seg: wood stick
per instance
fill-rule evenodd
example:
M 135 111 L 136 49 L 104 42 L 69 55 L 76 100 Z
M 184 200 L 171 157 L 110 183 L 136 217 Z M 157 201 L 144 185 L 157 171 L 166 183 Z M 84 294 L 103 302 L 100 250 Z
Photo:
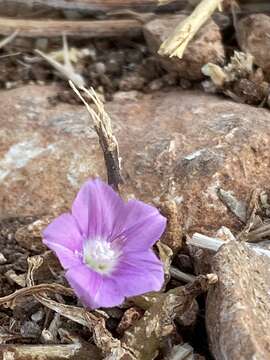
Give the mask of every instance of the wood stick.
M 7 36 L 18 30 L 17 37 L 21 37 L 36 38 L 40 37 L 51 38 L 60 37 L 64 33 L 70 37 L 83 38 L 111 37 L 118 36 L 133 37 L 138 36 L 141 32 L 142 25 L 138 21 L 133 19 L 113 20 L 87 21 L 52 20 L 32 20 L 9 18 L 4 18 L 0 17 L 0 35 Z
M 183 56 L 185 50 L 189 43 L 193 38 L 204 23 L 209 19 L 216 9 L 216 8 L 220 7 L 223 0 L 202 0 L 189 17 L 188 17 L 177 26 L 169 37 L 162 43 L 158 52 L 161 55 L 166 55 L 170 57 L 176 56 L 181 59 Z
M 220 247 L 226 243 L 227 242 L 220 239 L 207 236 L 204 235 L 199 233 L 195 233 L 192 237 L 187 240 L 187 244 L 199 247 L 200 248 L 214 251 L 218 251 Z M 270 257 L 270 251 L 266 249 L 262 248 L 258 246 L 253 246 L 247 243 L 245 243 L 246 245 L 258 253 L 262 255 L 266 255 L 266 256 Z
M 54 360 L 83 359 L 100 360 L 101 356 L 99 350 L 93 345 L 85 342 L 84 344 L 78 343 L 62 345 L 26 345 L 16 344 L 0 345 L 1 359 L 24 360 L 34 360 L 38 359 L 49 360 Z

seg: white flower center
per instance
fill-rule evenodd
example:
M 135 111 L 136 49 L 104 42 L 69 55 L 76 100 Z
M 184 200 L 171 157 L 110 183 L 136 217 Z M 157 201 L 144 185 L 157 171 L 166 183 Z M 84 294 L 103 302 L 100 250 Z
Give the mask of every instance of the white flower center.
M 121 254 L 121 252 L 117 245 L 118 244 L 111 243 L 105 240 L 99 239 L 89 239 L 85 244 L 83 251 L 83 255 L 84 263 L 92 269 L 97 272 L 103 274 L 108 275 L 112 273 L 118 263 L 118 260 Z

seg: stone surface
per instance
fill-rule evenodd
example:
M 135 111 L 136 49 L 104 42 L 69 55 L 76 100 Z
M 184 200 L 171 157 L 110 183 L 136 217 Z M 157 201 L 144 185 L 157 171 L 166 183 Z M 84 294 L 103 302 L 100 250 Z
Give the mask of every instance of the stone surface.
M 212 235 L 223 225 L 238 231 L 241 224 L 219 200 L 216 191 L 218 187 L 235 192 L 240 200 L 249 199 L 250 191 L 255 187 L 263 188 L 269 186 L 270 164 L 269 144 L 270 138 L 270 114 L 267 110 L 236 103 L 199 92 L 182 91 L 178 88 L 167 92 L 155 92 L 134 100 L 119 100 L 106 104 L 107 111 L 111 114 L 115 134 L 118 139 L 126 184 L 122 190 L 124 196 L 135 196 L 147 202 L 156 202 L 170 189 L 170 196 L 177 202 L 182 227 L 190 233 L 196 231 Z M 60 103 L 52 106 L 50 99 L 56 94 L 56 87 L 31 85 L 23 88 L 1 92 L 0 101 L 0 217 L 33 215 L 37 218 L 48 215 L 52 216 L 69 208 L 81 184 L 88 178 L 99 176 L 106 179 L 102 153 L 87 113 L 83 106 Z
M 270 258 L 258 254 L 251 250 L 244 244 L 231 241 L 222 247 L 213 260 L 213 271 L 218 275 L 219 281 L 214 287 L 209 290 L 207 297 L 206 322 L 210 343 L 210 347 L 215 359 L 223 360 L 227 359 L 240 360 L 248 360 L 255 359 L 266 360 L 270 358 L 270 336 L 269 332 L 270 324 L 270 303 L 269 299 L 270 287 Z
M 223 62 L 225 55 L 220 30 L 216 23 L 212 20 L 209 20 L 200 30 L 189 44 L 185 51 L 183 58 L 179 59 L 175 57 L 171 58 L 160 56 L 159 57 L 161 63 L 166 70 L 170 72 L 174 71 L 178 73 L 180 77 L 192 80 L 199 80 L 204 77 L 201 71 L 202 66 L 210 62 L 217 64 L 219 64 Z M 147 23 L 144 27 L 144 34 L 149 48 L 152 53 L 158 56 L 157 52 L 160 46 L 167 38 L 177 25 L 187 17 L 184 15 L 170 15 L 163 18 L 157 18 Z
M 238 26 L 238 41 L 240 46 L 243 51 L 251 53 L 254 57 L 255 64 L 262 68 L 267 79 L 270 80 L 270 43 L 269 39 L 270 27 L 270 16 L 263 14 L 252 14 L 240 20 Z

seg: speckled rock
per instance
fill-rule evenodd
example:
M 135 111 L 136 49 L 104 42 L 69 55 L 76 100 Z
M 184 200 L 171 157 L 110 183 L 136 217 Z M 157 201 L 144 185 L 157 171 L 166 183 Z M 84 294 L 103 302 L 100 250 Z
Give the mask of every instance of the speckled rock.
M 184 55 L 182 59 L 175 57 L 170 58 L 157 55 L 157 52 L 161 45 L 167 38 L 177 25 L 187 17 L 184 15 L 172 15 L 161 18 L 157 18 L 147 23 L 144 27 L 144 34 L 149 48 L 151 52 L 159 57 L 161 63 L 166 70 L 170 72 L 177 72 L 180 77 L 192 80 L 199 80 L 203 78 L 203 75 L 201 71 L 202 66 L 210 62 L 216 64 L 220 64 L 223 62 L 225 55 L 220 29 L 213 20 L 209 20 L 200 30 L 186 48 Z
M 219 281 L 208 293 L 207 298 L 206 321 L 210 344 L 210 348 L 215 359 L 222 360 L 228 359 L 239 360 L 249 360 L 253 359 L 266 360 L 270 359 L 270 337 L 269 333 L 270 321 L 270 304 L 269 300 L 270 284 L 270 258 L 260 255 L 251 250 L 244 244 L 233 241 L 222 246 L 222 247 L 213 259 L 213 271 L 218 275 Z
M 254 60 L 255 64 L 262 68 L 266 77 L 269 82 L 270 78 L 270 43 L 269 39 L 270 27 L 270 16 L 263 14 L 254 14 L 247 16 L 240 20 L 238 26 L 238 41 L 241 48 L 244 52 L 250 53 L 254 56 Z
M 249 197 L 251 189 L 255 187 L 263 188 L 269 186 L 270 168 L 270 114 L 267 110 L 256 108 L 198 92 L 173 89 L 169 92 L 160 92 L 144 95 L 139 99 L 128 99 L 116 100 L 107 104 L 106 109 L 111 114 L 115 134 L 118 139 L 126 183 L 123 192 L 126 196 L 135 196 L 148 202 L 155 202 L 170 189 L 171 195 L 178 204 L 182 226 L 190 232 L 197 231 L 213 235 L 222 224 L 237 231 L 241 224 L 227 209 L 218 198 L 216 191 L 218 187 L 234 191 L 239 199 L 245 200 Z M 99 177 L 106 179 L 102 153 L 99 147 L 98 140 L 84 106 L 59 103 L 53 106 L 49 100 L 56 94 L 56 87 L 31 85 L 23 88 L 2 92 L 0 99 L 0 216 L 53 215 L 69 208 L 76 193 L 83 182 L 90 177 Z

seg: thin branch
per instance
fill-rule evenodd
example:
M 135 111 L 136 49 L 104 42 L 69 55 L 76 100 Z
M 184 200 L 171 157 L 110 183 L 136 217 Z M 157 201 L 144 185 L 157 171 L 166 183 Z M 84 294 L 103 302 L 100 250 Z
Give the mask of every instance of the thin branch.
M 94 103 L 98 109 L 96 111 L 91 108 L 80 92 L 73 83 L 69 81 L 70 86 L 86 107 L 87 110 L 93 120 L 95 129 L 99 138 L 99 140 L 103 153 L 106 167 L 107 171 L 108 183 L 117 191 L 119 191 L 119 185 L 123 183 L 123 180 L 121 174 L 121 169 L 119 157 L 119 153 L 117 140 L 113 134 L 111 126 L 111 121 L 109 116 L 104 109 L 104 105 L 93 88 L 87 89 L 83 87 L 80 88 Z
M 17 31 L 19 30 L 15 30 L 14 32 L 2 40 L 0 42 L 0 49 L 4 47 L 8 44 L 13 41 L 19 32 Z

